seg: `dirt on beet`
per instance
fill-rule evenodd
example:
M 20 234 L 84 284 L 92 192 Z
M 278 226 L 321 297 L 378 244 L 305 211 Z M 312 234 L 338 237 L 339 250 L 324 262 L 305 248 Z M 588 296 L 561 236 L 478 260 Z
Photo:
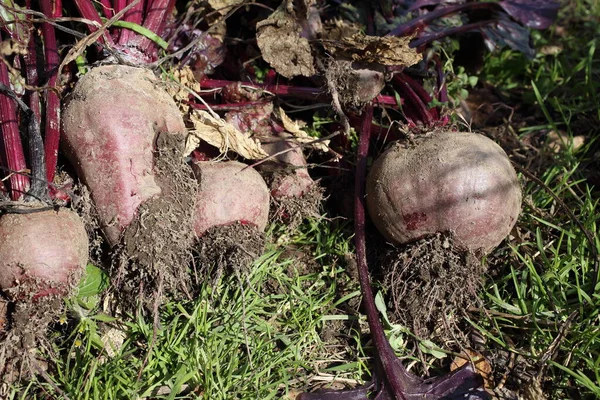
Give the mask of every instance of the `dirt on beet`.
M 157 183 L 161 188 L 162 194 L 145 202 L 139 209 L 136 218 L 124 232 L 119 246 L 116 250 L 112 268 L 114 293 L 125 303 L 135 306 L 137 300 L 148 306 L 154 304 L 158 295 L 168 294 L 176 298 L 191 298 L 192 288 L 188 266 L 192 258 L 192 247 L 196 238 L 192 225 L 197 187 L 191 168 L 184 162 L 183 153 L 185 139 L 183 135 L 159 134 L 156 143 L 155 170 Z
M 248 274 L 252 264 L 262 253 L 265 246 L 265 235 L 252 225 L 237 222 L 231 225 L 212 227 L 203 235 L 199 238 L 195 248 L 193 279 L 197 284 L 204 282 L 208 279 L 214 282 L 218 281 L 224 273 L 235 273 L 244 276 Z
M 322 206 L 324 199 L 324 190 L 316 181 L 303 195 L 298 197 L 294 196 L 272 199 L 272 205 L 270 211 L 270 222 L 282 223 L 289 227 L 290 230 L 294 230 L 306 219 L 321 218 Z
M 348 61 L 335 60 L 331 59 L 328 64 L 325 76 L 327 80 L 336 88 L 341 103 L 348 106 L 353 106 L 359 108 L 377 96 L 385 86 L 385 78 L 382 67 L 379 70 L 371 69 L 375 67 L 366 67 L 359 64 Z
M 388 294 L 388 312 L 391 320 L 410 328 L 418 337 L 446 343 L 450 342 L 462 345 L 470 343 L 465 335 L 464 322 L 462 317 L 469 307 L 478 305 L 478 293 L 482 285 L 482 275 L 485 269 L 482 263 L 473 255 L 454 248 L 452 236 L 444 233 L 400 247 L 386 251 L 382 259 L 382 283 Z
M 4 318 L 3 325 L 0 329 L 0 398 L 4 398 L 9 394 L 11 385 L 40 373 L 48 368 L 48 362 L 37 358 L 37 354 L 40 348 L 51 349 L 47 336 L 49 327 L 63 313 L 64 305 L 62 296 L 45 296 L 39 300 L 23 299 L 16 303 L 10 303 L 1 298 L 0 303 L 0 319 Z

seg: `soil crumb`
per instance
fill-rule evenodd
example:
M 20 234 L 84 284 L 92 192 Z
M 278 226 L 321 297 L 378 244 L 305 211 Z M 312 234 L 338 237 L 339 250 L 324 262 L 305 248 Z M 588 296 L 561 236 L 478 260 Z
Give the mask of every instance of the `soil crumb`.
M 0 398 L 6 398 L 10 393 L 11 386 L 21 381 L 29 379 L 35 375 L 45 371 L 48 367 L 48 362 L 37 358 L 37 354 L 41 348 L 48 350 L 52 348 L 47 338 L 48 328 L 63 312 L 64 303 L 61 296 L 46 296 L 38 300 L 26 299 L 20 300 L 16 303 L 2 301 L 6 312 L 5 329 L 0 331 Z
M 197 186 L 192 176 L 192 170 L 183 160 L 182 154 L 185 141 L 183 135 L 161 134 L 157 140 L 156 146 L 155 167 L 156 179 L 162 191 L 161 195 L 147 201 L 139 208 L 137 217 L 124 232 L 113 263 L 113 288 L 120 299 L 127 305 L 135 306 L 137 300 L 151 308 L 157 297 L 166 294 L 178 298 L 191 298 L 191 281 L 188 267 L 192 259 L 192 248 L 195 238 L 192 225 Z
M 198 241 L 194 266 L 194 280 L 196 285 L 203 283 L 209 276 L 213 282 L 217 282 L 224 273 L 240 273 L 246 276 L 250 271 L 251 265 L 263 252 L 265 245 L 265 236 L 252 225 L 236 222 L 235 224 L 210 228 Z
M 306 219 L 314 219 L 321 218 L 321 212 L 324 199 L 324 190 L 316 181 L 305 193 L 300 196 L 293 196 L 276 198 L 272 198 L 272 205 L 270 213 L 270 221 L 282 223 L 288 226 L 290 230 L 294 230 Z
M 380 94 L 385 85 L 385 80 L 384 73 L 380 70 L 376 70 L 357 63 L 353 63 L 349 61 L 342 61 L 330 60 L 325 76 L 328 82 L 337 90 L 341 104 L 352 106 L 359 108 Z
M 397 321 L 413 330 L 418 337 L 467 344 L 468 340 L 461 328 L 461 316 L 469 306 L 475 306 L 478 301 L 478 292 L 482 285 L 483 264 L 473 255 L 459 250 L 454 247 L 451 235 L 445 234 L 439 234 L 405 246 L 391 250 L 384 256 L 387 261 L 383 263 L 383 284 L 389 295 L 389 307 L 391 319 Z

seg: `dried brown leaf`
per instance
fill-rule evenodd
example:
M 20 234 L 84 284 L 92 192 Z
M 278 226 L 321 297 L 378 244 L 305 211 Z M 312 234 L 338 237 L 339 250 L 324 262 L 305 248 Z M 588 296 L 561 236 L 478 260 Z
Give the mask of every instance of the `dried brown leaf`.
M 409 47 L 410 37 L 404 37 L 386 36 L 382 37 L 368 36 L 361 33 L 357 33 L 350 37 L 341 38 L 341 40 L 324 40 L 323 45 L 328 52 L 339 58 L 346 58 L 356 62 L 371 63 L 386 65 L 399 65 L 410 66 L 415 64 L 422 60 L 422 55 L 415 50 Z
M 296 140 L 300 143 L 308 143 L 313 142 L 317 139 L 311 136 L 305 131 L 302 128 L 299 122 L 293 120 L 285 113 L 283 109 L 279 108 L 277 111 L 278 116 L 282 123 L 285 130 L 294 136 Z M 311 143 L 311 147 L 312 147 L 323 152 L 328 152 L 329 150 L 328 144 L 329 146 L 330 141 L 328 140 L 316 143 Z
M 469 362 L 473 362 L 476 372 L 483 377 L 484 383 L 485 388 L 490 389 L 494 388 L 493 381 L 492 368 L 490 364 L 484 356 L 477 352 L 472 350 L 467 349 L 459 356 L 455 357 L 450 367 L 451 371 L 457 370 L 467 363 Z
M 190 117 L 190 121 L 194 124 L 194 129 L 190 131 L 189 135 L 187 139 L 185 154 L 189 154 L 199 145 L 202 140 L 217 148 L 223 153 L 233 151 L 245 158 L 251 160 L 262 159 L 268 155 L 262 148 L 259 142 L 249 136 L 242 133 L 229 123 L 222 119 L 218 118 L 203 110 L 192 110 Z
M 547 143 L 550 150 L 556 153 L 559 153 L 568 149 L 570 144 L 570 138 L 568 134 L 562 131 L 551 130 L 547 136 Z M 585 137 L 581 135 L 572 137 L 572 142 L 573 150 L 577 150 L 582 147 L 585 143 Z
M 307 39 L 301 36 L 302 29 L 301 20 L 305 20 L 302 16 L 298 17 L 292 14 L 289 6 L 292 2 L 288 1 L 284 1 L 280 7 L 276 10 L 266 19 L 257 23 L 257 44 L 261 51 L 264 60 L 268 62 L 278 73 L 288 78 L 300 75 L 305 76 L 315 75 L 314 60 L 312 54 L 311 47 Z
M 172 76 L 176 84 L 170 85 L 167 86 L 167 91 L 173 98 L 183 114 L 187 114 L 191 107 L 186 103 L 190 95 L 190 91 L 199 92 L 201 88 L 195 77 L 194 73 L 188 65 L 180 69 L 178 68 L 171 71 Z
M 208 3 L 213 10 L 217 11 L 220 15 L 225 15 L 233 8 L 242 4 L 247 0 L 208 0 Z

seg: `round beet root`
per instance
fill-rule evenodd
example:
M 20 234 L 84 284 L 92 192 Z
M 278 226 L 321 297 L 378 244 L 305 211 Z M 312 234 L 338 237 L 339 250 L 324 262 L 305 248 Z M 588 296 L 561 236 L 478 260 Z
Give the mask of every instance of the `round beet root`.
M 192 165 L 200 186 L 198 192 L 194 228 L 197 235 L 201 236 L 211 227 L 228 225 L 239 222 L 256 226 L 259 231 L 264 231 L 268 221 L 270 197 L 268 187 L 259 173 L 255 170 L 242 163 L 231 161 L 227 162 L 197 162 Z
M 372 220 L 383 235 L 391 242 L 401 244 L 416 240 L 440 232 L 453 232 L 456 244 L 464 249 L 488 254 L 509 234 L 519 215 L 521 203 L 521 191 L 517 176 L 505 152 L 493 141 L 481 135 L 470 133 L 443 132 L 420 138 L 410 144 L 396 144 L 381 155 L 374 164 L 367 179 L 367 206 Z
M 47 295 L 66 295 L 81 276 L 88 260 L 88 238 L 83 222 L 76 213 L 64 209 L 57 211 L 47 211 L 24 214 L 6 214 L 0 218 L 0 289 L 6 291 L 10 289 L 17 289 L 20 296 L 41 297 Z
M 186 132 L 184 121 L 176 104 L 150 70 L 120 65 L 106 65 L 94 68 L 79 80 L 64 107 L 62 122 L 65 153 L 75 167 L 80 178 L 89 187 L 102 228 L 110 244 L 115 245 L 126 227 L 133 221 L 139 206 L 151 198 L 160 196 L 163 190 L 156 181 L 155 160 L 155 143 L 159 133 L 180 134 Z

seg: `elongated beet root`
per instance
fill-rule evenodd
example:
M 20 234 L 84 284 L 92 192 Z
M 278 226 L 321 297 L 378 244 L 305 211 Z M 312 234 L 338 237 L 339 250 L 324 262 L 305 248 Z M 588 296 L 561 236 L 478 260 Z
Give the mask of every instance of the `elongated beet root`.
M 505 152 L 493 141 L 479 134 L 444 132 L 416 139 L 415 144 L 396 144 L 381 155 L 374 164 L 367 180 L 367 204 L 370 216 L 381 233 L 390 241 L 396 243 L 406 243 L 439 232 L 452 232 L 455 236 L 455 243 L 464 249 L 487 253 L 497 246 L 510 232 L 520 214 L 521 192 L 517 176 Z
M 66 153 L 76 168 L 80 177 L 90 189 L 92 198 L 96 206 L 101 225 L 109 242 L 115 244 L 126 226 L 132 221 L 140 204 L 162 192 L 155 179 L 153 153 L 158 132 L 185 133 L 185 127 L 181 114 L 171 97 L 159 86 L 159 82 L 151 72 L 145 69 L 116 65 L 108 65 L 93 69 L 79 80 L 63 111 L 63 129 Z
M 315 184 L 308 172 L 306 159 L 301 148 L 299 146 L 299 142 L 290 134 L 286 133 L 282 133 L 277 136 L 261 137 L 260 140 L 262 148 L 270 155 L 285 152 L 276 156 L 273 161 L 264 164 L 263 169 L 273 174 L 273 181 L 271 184 L 271 195 L 276 199 L 280 199 L 292 197 L 300 197 L 307 193 Z
M 260 231 L 264 231 L 268 221 L 270 196 L 266 183 L 258 172 L 245 164 L 233 161 L 227 162 L 197 162 L 192 165 L 199 184 L 194 228 L 197 235 L 201 236 L 211 227 L 230 225 L 236 222 L 253 225 Z
M 53 294 L 65 295 L 80 278 L 88 260 L 88 238 L 83 222 L 76 213 L 64 209 L 57 211 L 46 211 L 23 214 L 6 214 L 0 218 L 0 289 L 6 291 L 12 289 L 16 290 L 19 296 L 35 298 Z

